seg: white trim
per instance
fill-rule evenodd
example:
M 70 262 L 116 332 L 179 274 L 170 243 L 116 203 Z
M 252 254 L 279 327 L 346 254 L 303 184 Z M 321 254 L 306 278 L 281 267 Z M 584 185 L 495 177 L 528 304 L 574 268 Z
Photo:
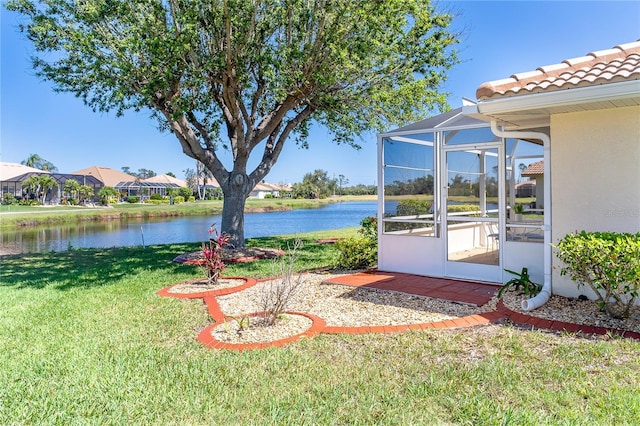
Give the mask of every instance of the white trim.
M 640 80 L 632 80 L 623 82 L 584 87 L 522 95 L 503 98 L 483 100 L 479 101 L 476 107 L 480 114 L 493 114 L 508 113 L 567 106 L 576 104 L 637 98 L 640 102 Z M 470 112 L 474 109 L 472 105 L 462 109 L 464 113 Z M 475 115 L 471 114 L 475 118 L 480 118 Z
M 544 242 L 543 251 L 544 253 L 543 266 L 544 279 L 542 291 L 536 296 L 522 302 L 522 306 L 523 310 L 528 311 L 535 309 L 547 302 L 552 293 L 552 270 L 551 229 L 552 225 L 551 220 L 551 167 L 550 144 L 550 137 L 544 133 L 528 131 L 507 131 L 499 129 L 498 124 L 496 120 L 491 120 L 491 129 L 494 134 L 503 138 L 534 139 L 538 139 L 543 141 L 544 165 L 544 211 L 543 228 Z

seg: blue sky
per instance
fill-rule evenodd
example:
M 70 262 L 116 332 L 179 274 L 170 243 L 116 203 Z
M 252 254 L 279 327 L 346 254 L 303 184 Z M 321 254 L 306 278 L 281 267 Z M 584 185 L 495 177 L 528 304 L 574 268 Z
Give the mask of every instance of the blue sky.
M 125 165 L 135 171 L 141 168 L 154 170 L 157 174 L 172 172 L 182 179 L 184 169 L 194 168 L 195 162 L 182 153 L 179 144 L 171 134 L 159 132 L 154 121 L 145 113 L 126 112 L 124 117 L 116 118 L 114 114 L 94 113 L 73 95 L 53 93 L 50 83 L 38 81 L 29 63 L 30 45 L 17 30 L 18 16 L 2 8 L 1 17 L 0 161 L 19 162 L 35 153 L 56 165 L 60 172 L 68 173 L 94 165 L 107 166 L 118 170 Z M 452 26 L 463 33 L 459 47 L 462 63 L 450 71 L 443 90 L 449 92 L 449 103 L 452 108 L 461 107 L 462 97 L 474 99 L 476 88 L 484 82 L 508 77 L 512 74 L 532 70 L 538 67 L 640 39 L 640 1 L 544 1 L 530 2 L 508 1 L 438 1 L 439 8 L 453 11 L 457 16 Z M 374 133 L 364 137 L 361 151 L 333 144 L 325 130 L 315 125 L 310 137 L 310 150 L 301 150 L 291 141 L 266 179 L 270 182 L 293 183 L 301 181 L 305 173 L 318 169 L 326 170 L 330 176 L 344 175 L 351 184 L 374 184 L 376 180 L 376 142 Z

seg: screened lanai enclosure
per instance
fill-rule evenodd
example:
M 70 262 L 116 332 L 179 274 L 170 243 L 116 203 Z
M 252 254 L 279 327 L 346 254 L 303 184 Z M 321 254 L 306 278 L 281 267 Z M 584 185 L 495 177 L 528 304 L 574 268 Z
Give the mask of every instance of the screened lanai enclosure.
M 527 164 L 544 159 L 542 142 L 535 140 L 505 139 L 494 135 L 489 123 L 464 115 L 460 108 L 378 136 L 379 206 L 379 251 L 378 268 L 382 270 L 501 283 L 511 278 L 503 269 L 518 270 L 527 266 L 533 278 L 543 282 L 543 201 L 541 191 L 537 191 L 533 197 L 516 197 L 516 185 L 531 179 L 521 175 Z

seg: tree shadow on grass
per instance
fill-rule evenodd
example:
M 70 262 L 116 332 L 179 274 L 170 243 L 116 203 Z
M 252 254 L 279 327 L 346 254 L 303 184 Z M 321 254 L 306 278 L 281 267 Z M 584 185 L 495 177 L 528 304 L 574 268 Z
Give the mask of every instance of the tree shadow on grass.
M 128 275 L 133 275 L 143 270 L 163 270 L 171 273 L 188 272 L 194 268 L 172 262 L 174 257 L 187 251 L 197 250 L 199 246 L 192 244 L 173 244 L 142 247 L 125 247 L 102 249 L 78 249 L 70 251 L 2 256 L 0 271 L 0 286 L 4 287 L 13 286 L 17 288 L 37 289 L 52 286 L 60 290 L 65 290 L 81 287 L 89 288 L 113 284 Z
M 65 252 L 56 252 L 0 256 L 0 287 L 10 287 L 29 289 L 54 288 L 62 291 L 77 288 L 91 288 L 113 284 L 129 276 L 133 277 L 149 271 L 180 275 L 193 274 L 194 269 L 200 267 L 173 262 L 174 258 L 182 254 L 199 250 L 202 246 L 198 243 L 187 243 L 139 247 L 125 247 L 101 249 L 78 249 Z M 304 269 L 313 269 L 328 265 L 331 261 L 332 251 L 325 245 L 318 244 L 312 239 L 303 239 L 304 249 L 298 253 L 297 262 Z M 228 276 L 241 276 L 261 278 L 269 278 L 276 269 L 272 267 L 274 259 L 266 259 L 250 262 L 227 265 L 224 274 Z M 279 248 L 285 251 L 292 247 L 296 237 L 266 237 L 249 239 L 247 245 L 257 247 Z

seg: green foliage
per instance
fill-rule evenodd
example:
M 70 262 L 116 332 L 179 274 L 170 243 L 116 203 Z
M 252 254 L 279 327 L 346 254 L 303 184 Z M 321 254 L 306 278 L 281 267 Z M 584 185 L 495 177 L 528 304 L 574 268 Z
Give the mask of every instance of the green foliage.
M 191 188 L 185 187 L 180 187 L 178 190 L 178 196 L 181 196 L 183 199 L 183 201 L 193 196 L 193 192 Z
M 162 198 L 160 199 L 150 199 L 145 201 L 145 204 L 152 204 L 156 205 L 165 204 L 169 204 L 171 200 Z
M 196 201 L 195 196 L 192 195 L 187 198 L 187 202 L 191 203 Z
M 419 177 L 414 179 L 410 179 L 406 181 L 397 180 L 392 183 L 385 185 L 385 196 L 404 195 L 434 195 L 434 178 L 431 174 L 427 176 Z
M 356 236 L 337 241 L 335 246 L 339 253 L 336 262 L 336 267 L 347 269 L 366 269 L 375 266 L 377 262 L 377 242 L 367 238 Z
M 80 183 L 77 181 L 73 179 L 67 179 L 64 184 L 63 187 L 63 193 L 69 198 L 78 198 L 78 192 L 80 188 Z
M 478 211 L 479 209 L 478 205 L 464 204 L 462 205 L 448 205 L 447 208 L 448 212 L 452 213 L 455 212 L 465 212 Z
M 446 108 L 446 94 L 440 93 L 447 71 L 459 61 L 454 49 L 459 35 L 449 29 L 453 14 L 439 13 L 429 0 L 409 0 L 305 2 L 276 0 L 215 2 L 145 1 L 9 0 L 6 7 L 23 15 L 21 28 L 33 44 L 33 63 L 37 76 L 52 83 L 54 90 L 73 93 L 95 111 L 115 111 L 118 116 L 129 110 L 150 109 L 162 128 L 176 133 L 183 152 L 205 165 L 222 187 L 225 197 L 241 199 L 272 170 L 291 135 L 299 146 L 307 147 L 311 124 L 317 122 L 327 128 L 334 142 L 359 148 L 356 138 L 372 130 L 382 131 L 392 126 L 405 124 Z M 227 221 L 222 222 L 222 231 L 230 233 L 235 244 L 245 244 L 241 229 L 243 206 L 241 202 L 225 204 Z M 234 153 L 234 167 L 225 167 L 218 152 L 228 149 Z M 261 150 L 251 162 L 253 149 Z M 246 170 L 254 162 L 256 169 Z
M 41 174 L 37 175 L 32 175 L 22 183 L 23 188 L 26 188 L 27 191 L 35 197 L 39 204 L 44 204 L 45 202 L 46 196 L 49 191 L 50 190 L 59 186 L 59 184 L 48 174 Z
M 522 204 L 515 204 L 513 208 L 515 214 L 523 214 L 524 212 L 524 205 Z
M 516 276 L 516 278 L 511 279 L 501 288 L 497 294 L 497 298 L 501 298 L 504 292 L 509 289 L 512 288 L 517 291 L 522 289 L 523 294 L 530 296 L 535 296 L 541 292 L 543 285 L 531 281 L 528 271 L 529 268 L 523 267 L 520 273 L 510 270 L 505 269 L 505 271 L 511 274 Z
M 53 172 L 57 171 L 57 167 L 50 162 L 44 159 L 37 154 L 32 154 L 26 159 L 22 161 L 21 160 L 21 164 L 31 167 L 39 169 L 45 171 Z
M 2 197 L 2 204 L 5 205 L 10 205 L 17 204 L 17 200 L 14 195 L 14 194 L 7 192 L 5 192 Z
M 358 184 L 358 185 L 346 187 L 342 188 L 342 195 L 377 195 L 377 185 L 370 185 Z
M 93 197 L 94 193 L 94 189 L 91 187 L 86 185 L 82 185 L 79 187 L 78 194 L 81 201 L 85 201 L 90 198 Z
M 564 264 L 560 271 L 561 275 L 567 275 L 580 286 L 588 285 L 597 296 L 597 302 L 601 308 L 614 318 L 627 318 L 638 296 L 640 287 L 640 234 L 604 232 L 590 232 L 582 231 L 568 234 L 555 245 L 556 255 Z
M 333 194 L 336 187 L 336 180 L 329 178 L 327 171 L 318 169 L 313 172 L 305 174 L 301 183 L 293 184 L 293 194 L 295 198 L 314 199 L 319 199 L 326 198 Z
M 150 200 L 163 200 L 164 197 L 160 194 L 156 193 L 152 194 L 151 193 Z
M 129 196 L 124 200 L 128 203 L 134 204 L 135 203 L 139 203 L 140 199 L 140 197 L 136 196 Z
M 32 199 L 24 198 L 20 200 L 19 204 L 23 206 L 35 206 L 39 204 L 37 200 L 36 199 Z
M 335 263 L 337 267 L 347 269 L 365 269 L 373 267 L 377 264 L 378 247 L 377 228 L 377 219 L 374 217 L 365 217 L 361 222 L 361 228 L 358 230 L 360 235 L 336 241 L 335 246 L 338 251 L 338 255 Z
M 185 202 L 185 198 L 182 196 L 175 196 L 174 199 L 174 203 L 176 204 L 183 203 Z
M 111 204 L 117 201 L 118 191 L 114 188 L 105 186 L 100 189 L 97 194 L 102 204 L 107 205 Z
M 366 238 L 368 238 L 377 241 L 378 239 L 378 226 L 377 217 L 369 216 L 362 219 L 360 223 L 361 227 L 359 233 Z
M 429 214 L 432 206 L 432 202 L 427 200 L 420 200 L 415 199 L 411 200 L 402 200 L 398 202 L 397 209 L 396 211 L 398 216 L 409 216 Z

